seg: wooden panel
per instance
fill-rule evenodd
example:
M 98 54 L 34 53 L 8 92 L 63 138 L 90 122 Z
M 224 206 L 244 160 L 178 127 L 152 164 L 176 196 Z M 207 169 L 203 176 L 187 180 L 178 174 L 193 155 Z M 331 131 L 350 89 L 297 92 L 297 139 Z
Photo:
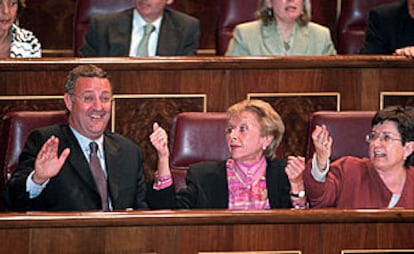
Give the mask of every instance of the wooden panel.
M 260 99 L 269 103 L 281 116 L 285 125 L 285 133 L 282 142 L 283 151 L 285 157 L 292 155 L 300 155 L 305 154 L 309 122 L 310 117 L 313 112 L 322 110 L 339 111 L 340 99 L 339 93 L 279 93 L 269 94 L 254 93 L 248 94 L 248 98 Z
M 0 213 L 0 236 L 2 240 L 2 253 L 127 253 L 192 254 L 200 252 L 225 252 L 236 251 L 240 252 L 257 251 L 299 251 L 304 254 L 325 254 L 338 253 L 342 250 L 362 249 L 414 249 L 412 238 L 414 229 L 414 210 L 362 210 L 316 209 L 300 210 L 280 209 L 278 210 L 250 211 L 210 210 L 153 211 L 58 213 Z
M 142 148 L 145 160 L 144 165 L 147 175 L 147 177 L 151 177 L 151 172 L 157 170 L 157 158 L 156 151 L 149 141 L 149 137 L 152 132 L 152 123 L 157 122 L 169 133 L 175 115 L 179 113 L 188 111 L 205 112 L 206 99 L 204 95 L 187 95 L 183 94 L 171 95 L 160 95 L 115 95 L 114 98 L 115 109 L 112 119 L 115 123 L 114 130 L 119 133 L 129 138 L 136 143 Z
M 321 248 L 319 230 L 319 225 L 301 224 L 294 225 L 290 224 L 245 224 L 241 225 L 234 225 L 230 226 L 216 225 L 187 226 L 182 228 L 180 238 L 183 243 L 178 253 L 196 253 L 199 251 L 216 251 L 221 252 L 240 251 L 291 251 L 298 250 L 304 253 L 317 253 Z
M 29 253 L 30 234 L 31 229 L 27 228 L 26 229 L 16 228 L 18 229 L 10 228 L 11 229 L 5 228 L 1 228 L 0 231 L 0 238 L 2 239 L 1 248 L 2 252 L 9 254 L 16 254 Z
M 323 238 L 326 239 L 333 236 L 342 236 L 340 237 L 335 237 L 336 241 L 326 241 L 323 245 L 323 253 L 339 253 L 346 248 L 347 250 L 354 249 L 400 249 L 404 248 L 414 249 L 414 242 L 412 241 L 414 234 L 414 223 L 396 223 L 392 224 L 377 222 L 375 223 L 348 223 L 337 225 L 339 224 L 327 224 L 323 225 Z
M 414 107 L 414 92 L 381 92 L 380 96 L 380 108 L 384 108 L 391 105 L 400 105 L 406 107 Z

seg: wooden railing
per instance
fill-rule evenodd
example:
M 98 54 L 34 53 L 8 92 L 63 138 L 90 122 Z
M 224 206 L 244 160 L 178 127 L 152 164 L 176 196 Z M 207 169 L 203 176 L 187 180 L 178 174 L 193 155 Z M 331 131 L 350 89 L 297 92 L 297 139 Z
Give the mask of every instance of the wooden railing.
M 0 237 L 2 241 L 1 253 L 125 253 L 194 254 L 202 252 L 259 251 L 294 251 L 305 254 L 339 254 L 345 250 L 376 250 L 378 254 L 382 250 L 414 250 L 414 210 L 357 210 L 311 209 L 305 210 L 228 211 L 230 210 L 146 211 L 91 212 L 55 213 L 0 213 Z

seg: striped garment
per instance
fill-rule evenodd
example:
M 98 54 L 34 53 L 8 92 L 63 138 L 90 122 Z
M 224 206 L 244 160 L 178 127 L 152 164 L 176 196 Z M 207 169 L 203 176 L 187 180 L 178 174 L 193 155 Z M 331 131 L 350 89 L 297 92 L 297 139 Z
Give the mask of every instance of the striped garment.
M 17 26 L 17 25 L 13 24 L 11 28 L 12 40 L 10 54 L 10 58 L 30 58 L 41 57 L 41 44 L 31 31 L 26 30 Z
M 252 165 L 245 165 L 238 163 L 231 159 L 227 160 L 227 171 L 229 194 L 229 209 L 238 210 L 244 210 L 257 209 L 261 210 L 266 209 L 270 209 L 265 177 L 267 164 L 264 155 L 260 160 Z

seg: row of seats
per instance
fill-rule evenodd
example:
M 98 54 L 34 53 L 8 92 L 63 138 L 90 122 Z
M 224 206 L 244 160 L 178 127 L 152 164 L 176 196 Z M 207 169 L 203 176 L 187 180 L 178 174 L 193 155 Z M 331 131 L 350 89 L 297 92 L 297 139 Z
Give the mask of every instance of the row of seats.
M 357 54 L 362 46 L 363 43 L 369 10 L 381 4 L 393 2 L 395 0 L 334 0 L 334 2 L 340 1 L 341 6 L 338 18 L 331 21 L 325 19 L 326 15 L 319 10 L 337 12 L 335 4 L 332 4 L 331 0 L 312 0 L 312 20 L 316 22 L 331 28 L 333 40 L 338 42 L 337 49 L 339 54 Z M 232 31 L 237 24 L 255 19 L 258 0 L 222 0 L 220 3 L 220 13 L 217 26 L 216 44 L 217 54 L 222 55 L 225 53 L 228 43 L 232 36 Z M 122 1 L 116 0 L 77 0 L 74 18 L 74 29 L 73 46 L 75 57 L 83 42 L 83 38 L 88 26 L 90 17 L 94 15 L 114 12 L 134 7 L 134 0 L 126 0 Z M 327 10 L 322 7 L 328 4 L 334 8 L 331 10 Z M 176 0 L 170 7 L 177 8 Z
M 170 133 L 171 157 L 170 163 L 176 190 L 185 186 L 185 175 L 190 164 L 202 161 L 211 160 L 215 161 L 227 159 L 229 155 L 226 143 L 224 130 L 227 124 L 226 112 L 184 112 L 177 115 L 174 119 Z M 7 113 L 4 117 L 4 124 L 0 144 L 0 161 L 1 177 L 0 187 L 1 191 L 17 165 L 19 155 L 30 132 L 36 128 L 56 123 L 67 123 L 67 116 L 65 111 L 21 111 Z M 313 113 L 309 122 L 309 130 L 313 130 L 315 125 L 325 124 L 330 132 L 334 139 L 331 160 L 347 155 L 352 155 L 363 157 L 367 155 L 368 146 L 365 140 L 365 134 L 370 131 L 370 126 L 374 111 L 362 111 L 326 112 L 321 111 Z M 314 149 L 309 135 L 306 155 L 307 159 L 312 155 Z M 278 157 L 282 156 L 282 147 L 277 152 Z

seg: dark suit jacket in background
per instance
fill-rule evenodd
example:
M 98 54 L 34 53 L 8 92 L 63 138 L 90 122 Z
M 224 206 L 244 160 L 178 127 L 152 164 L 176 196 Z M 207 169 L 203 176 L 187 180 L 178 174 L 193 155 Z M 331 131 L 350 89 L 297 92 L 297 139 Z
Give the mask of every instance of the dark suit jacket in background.
M 414 46 L 414 20 L 409 15 L 406 0 L 402 1 L 395 3 L 383 5 L 370 11 L 368 21 L 368 25 L 365 37 L 365 41 L 360 53 L 364 54 L 393 54 L 396 49 L 402 48 L 408 46 Z
M 226 160 L 219 162 L 202 162 L 190 166 L 186 178 L 187 188 L 180 190 L 176 195 L 173 186 L 157 191 L 152 188 L 152 183 L 147 187 L 148 195 L 148 203 L 152 209 L 162 209 L 169 208 L 188 209 L 192 208 L 197 209 L 228 209 L 229 196 L 228 191 L 228 186 L 226 168 Z M 266 179 L 266 184 L 268 191 L 268 196 L 271 208 L 292 208 L 289 192 L 290 188 L 288 178 L 284 170 L 286 165 L 286 159 L 276 159 L 274 160 L 267 160 Z
M 34 131 L 30 135 L 19 159 L 19 164 L 7 185 L 5 193 L 6 202 L 9 209 L 23 211 L 76 211 L 101 210 L 101 203 L 100 196 L 88 163 L 78 142 L 68 125 L 63 124 L 45 127 Z M 131 141 L 115 133 L 105 132 L 104 137 L 104 149 L 108 179 L 108 190 L 114 211 L 128 208 L 143 209 L 148 208 L 145 199 L 145 187 L 143 171 L 143 161 L 141 149 Z M 36 157 L 42 145 L 52 134 L 60 139 L 58 151 L 59 155 L 66 147 L 70 148 L 70 154 L 57 176 L 53 177 L 39 196 L 31 200 L 26 189 L 26 179 L 33 169 Z
M 134 9 L 129 9 L 124 11 L 110 14 L 100 15 L 91 18 L 88 30 L 85 35 L 85 40 L 83 45 L 80 50 L 80 56 L 91 57 L 101 56 L 116 57 L 125 57 L 129 56 L 129 52 L 131 40 L 132 22 Z M 159 34 L 156 56 L 188 56 L 195 55 L 199 45 L 200 31 L 199 23 L 198 19 L 177 11 L 167 8 L 165 8 Z

